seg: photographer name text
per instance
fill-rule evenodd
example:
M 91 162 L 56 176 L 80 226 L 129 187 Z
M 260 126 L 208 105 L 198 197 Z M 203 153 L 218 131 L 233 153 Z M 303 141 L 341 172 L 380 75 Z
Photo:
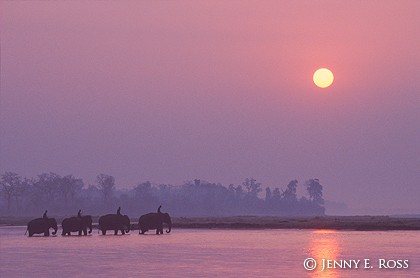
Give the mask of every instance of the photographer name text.
M 330 269 L 370 269 L 374 268 L 385 269 L 409 269 L 409 259 L 379 259 L 375 260 L 367 259 L 342 259 L 338 260 L 334 259 L 322 259 L 318 261 L 312 258 L 307 258 L 304 262 L 304 268 L 310 271 L 314 270 L 318 268 L 322 271 Z

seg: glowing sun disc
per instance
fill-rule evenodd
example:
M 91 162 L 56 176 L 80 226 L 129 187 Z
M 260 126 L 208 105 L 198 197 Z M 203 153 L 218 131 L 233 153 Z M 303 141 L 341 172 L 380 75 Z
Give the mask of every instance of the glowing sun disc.
M 326 88 L 330 86 L 333 82 L 334 78 L 333 74 L 329 69 L 323 68 L 319 68 L 321 69 L 316 70 L 313 76 L 313 80 L 316 86 L 320 87 L 321 88 Z

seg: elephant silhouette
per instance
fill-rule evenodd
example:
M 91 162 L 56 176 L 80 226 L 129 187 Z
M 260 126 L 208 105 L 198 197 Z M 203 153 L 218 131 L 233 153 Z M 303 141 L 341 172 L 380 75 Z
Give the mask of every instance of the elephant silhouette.
M 147 231 L 149 230 L 156 229 L 156 234 L 163 234 L 163 225 L 164 223 L 168 225 L 168 230 L 166 230 L 166 233 L 170 233 L 172 224 L 170 215 L 167 213 L 163 213 L 160 211 L 161 207 L 160 205 L 157 213 L 150 213 L 140 216 L 138 223 L 139 230 L 139 234 L 143 234 Z
M 44 217 L 31 220 L 27 225 L 27 229 L 25 233 L 26 236 L 26 232 L 29 232 L 29 237 L 31 237 L 35 234 L 44 234 L 44 236 L 49 236 L 50 234 L 49 229 L 51 228 L 55 230 L 51 233 L 54 235 L 56 234 L 58 229 L 57 224 L 57 222 L 55 218 L 50 218 L 46 217 L 46 214 L 44 214 Z
M 107 230 L 114 230 L 114 234 L 117 235 L 119 230 L 124 236 L 124 234 L 129 232 L 130 230 L 130 220 L 128 216 L 127 215 L 117 214 L 106 214 L 108 215 L 101 216 L 99 219 L 99 225 L 98 229 L 102 231 L 102 235 L 105 235 Z
M 87 235 L 87 233 L 91 234 L 92 230 L 92 216 L 90 215 L 86 215 L 82 216 L 80 209 L 77 217 L 72 217 L 63 219 L 62 224 L 62 235 L 71 235 L 71 232 L 78 232 L 79 237 L 82 234 Z M 89 228 L 89 231 L 86 230 Z

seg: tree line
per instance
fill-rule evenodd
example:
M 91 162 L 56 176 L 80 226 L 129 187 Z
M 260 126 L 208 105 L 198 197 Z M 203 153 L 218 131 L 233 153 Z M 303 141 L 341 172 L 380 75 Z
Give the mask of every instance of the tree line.
M 55 173 L 44 173 L 32 178 L 27 178 L 13 172 L 6 172 L 1 175 L 0 184 L 1 195 L 0 204 L 0 215 L 35 216 L 46 209 L 54 215 L 72 215 L 80 209 L 89 214 L 99 215 L 109 211 L 113 212 L 117 206 L 121 206 L 125 213 L 132 214 L 146 213 L 162 204 L 167 211 L 176 216 L 210 216 L 255 215 L 300 216 L 325 215 L 324 201 L 322 192 L 323 188 L 318 179 L 310 179 L 305 182 L 306 196 L 297 196 L 298 180 L 292 180 L 283 188 L 277 187 L 273 189 L 265 187 L 254 178 L 246 178 L 242 184 L 225 186 L 220 183 L 212 183 L 197 179 L 183 183 L 182 185 L 156 184 L 149 181 L 138 183 L 134 187 L 126 189 L 118 189 L 115 184 L 115 177 L 105 174 L 99 174 L 96 178 L 96 183 L 87 185 L 81 179 L 71 175 L 62 176 Z

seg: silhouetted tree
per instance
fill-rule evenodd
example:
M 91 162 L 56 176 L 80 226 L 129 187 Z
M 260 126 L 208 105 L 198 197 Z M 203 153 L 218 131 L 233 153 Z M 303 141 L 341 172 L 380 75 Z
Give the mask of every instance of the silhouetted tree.
M 272 198 L 275 200 L 280 201 L 281 197 L 281 192 L 279 188 L 277 187 L 273 190 L 272 194 Z
M 107 204 L 109 202 L 112 195 L 115 190 L 115 178 L 112 176 L 104 174 L 101 174 L 97 176 L 97 182 L 99 191 L 102 192 L 102 193 L 104 197 L 104 202 Z
M 87 189 L 82 190 L 87 198 L 90 200 L 88 201 L 93 201 L 95 198 L 100 192 L 98 188 L 95 185 L 89 184 Z
M 150 181 L 146 181 L 137 185 L 133 190 L 134 192 L 134 196 L 136 203 L 137 204 L 132 205 L 143 211 L 147 211 L 148 206 L 149 207 L 155 207 L 158 203 L 158 198 L 155 194 L 155 189 Z
M 241 185 L 239 185 L 235 187 L 235 198 L 239 200 L 243 199 L 244 194 L 245 194 Z
M 286 189 L 283 193 L 283 199 L 287 202 L 297 202 L 297 186 L 298 182 L 297 180 L 293 180 L 289 182 Z
M 55 202 L 59 192 L 59 185 L 61 181 L 61 176 L 55 173 L 44 173 L 39 175 L 38 174 L 38 178 L 35 182 L 36 186 L 41 193 L 43 197 L 45 204 L 51 205 Z
M 256 198 L 258 195 L 258 193 L 262 191 L 261 184 L 256 182 L 256 179 L 252 178 L 246 178 L 244 182 L 242 184 L 246 189 L 247 190 L 247 194 L 248 196 Z
M 5 172 L 1 177 L 1 182 L 0 180 L 1 186 L 1 192 L 7 203 L 7 210 L 10 212 L 12 197 L 16 196 L 16 192 L 21 182 L 21 178 L 17 173 L 11 172 Z
M 179 186 L 164 184 L 155 185 L 148 181 L 141 183 L 130 189 L 116 189 L 114 176 L 99 174 L 96 179 L 97 185 L 90 185 L 85 189 L 82 180 L 71 175 L 63 176 L 53 173 L 43 173 L 30 180 L 11 172 L 5 172 L 0 179 L 0 189 L 2 197 L 0 201 L 1 214 L 6 213 L 26 213 L 32 215 L 34 211 L 43 211 L 47 209 L 57 215 L 73 213 L 79 209 L 97 214 L 104 213 L 104 206 L 113 209 L 123 204 L 128 213 L 134 213 L 155 211 L 156 207 L 161 204 L 176 215 L 189 216 L 261 214 L 272 215 L 322 215 L 326 212 L 323 205 L 322 187 L 318 179 L 308 180 L 305 184 L 309 194 L 309 198 L 297 198 L 297 180 L 290 181 L 283 192 L 280 188 L 265 188 L 265 199 L 258 194 L 262 191 L 262 185 L 252 178 L 248 178 L 240 185 L 229 184 L 228 188 L 219 183 L 212 183 L 197 179 L 186 182 Z
M 265 201 L 270 201 L 272 197 L 272 192 L 270 188 L 268 187 L 266 187 L 265 192 L 266 190 Z
M 13 193 L 15 201 L 15 207 L 17 212 L 19 212 L 22 210 L 23 200 L 25 197 L 27 191 L 29 191 L 29 180 L 25 178 L 20 178 L 17 182 Z
M 306 182 L 306 184 L 307 190 L 309 194 L 309 200 L 318 205 L 320 205 L 324 204 L 323 194 L 322 192 L 323 188 L 318 179 L 311 179 Z
M 83 183 L 82 179 L 77 179 L 72 175 L 69 175 L 62 177 L 59 185 L 59 189 L 63 197 L 65 203 L 67 206 L 69 198 L 71 202 L 73 202 L 76 195 L 82 188 L 84 184 Z

